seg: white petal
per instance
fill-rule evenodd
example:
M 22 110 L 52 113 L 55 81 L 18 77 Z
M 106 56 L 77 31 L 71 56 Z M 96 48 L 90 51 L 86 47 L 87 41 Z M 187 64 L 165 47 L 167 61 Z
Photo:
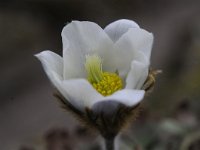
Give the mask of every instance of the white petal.
M 77 21 L 74 21 L 65 26 L 62 32 L 63 48 L 64 70 L 64 79 L 77 78 L 81 78 L 86 77 L 86 74 L 84 66 L 85 60 L 85 56 L 88 54 L 97 54 L 101 57 L 107 61 L 107 60 L 112 54 L 111 55 L 112 46 L 112 42 L 111 40 L 101 27 L 94 23 L 85 21 L 81 22 Z
M 129 89 L 140 89 L 144 83 L 148 75 L 148 71 L 149 69 L 148 64 L 145 64 L 137 61 L 133 61 L 131 64 L 131 68 L 126 79 L 126 87 L 124 88 Z
M 63 90 L 64 90 L 63 93 L 69 98 L 68 101 L 74 106 L 80 110 L 84 111 L 85 106 L 90 108 L 93 104 L 94 103 L 102 99 L 104 97 L 96 91 L 89 82 L 84 79 L 70 79 L 72 80 L 67 80 L 63 81 L 61 85 Z
M 120 20 L 118 20 L 106 26 L 104 30 L 105 30 L 105 31 L 114 42 L 115 42 L 125 33 L 131 28 L 139 28 L 139 25 L 135 22 L 130 20 L 122 19 Z
M 149 64 L 149 61 L 142 51 L 137 50 L 135 47 L 134 43 L 132 39 L 132 35 L 130 35 L 130 32 L 126 32 L 115 44 L 115 53 L 113 55 L 112 60 L 114 63 L 115 64 L 120 76 L 123 78 L 125 78 L 127 75 L 131 67 L 131 63 L 133 60 L 141 62 L 145 64 Z
M 74 103 L 71 103 L 70 98 L 68 94 L 65 89 L 65 86 L 63 86 L 63 79 L 61 79 L 59 75 L 57 73 L 53 72 L 51 73 L 54 79 L 53 84 L 55 87 L 62 95 L 65 99 L 66 100 L 72 104 Z
M 59 77 L 60 79 L 64 78 L 62 77 L 63 71 L 63 61 L 62 57 L 61 57 L 55 53 L 47 50 L 45 51 L 44 51 L 35 55 L 41 62 L 43 67 L 45 71 L 52 83 L 54 83 L 54 75 L 52 75 L 52 72 L 55 72 Z
M 63 59 L 58 55 L 57 54 L 50 51 L 44 51 L 40 53 L 35 55 L 41 62 L 46 73 L 51 82 L 56 89 L 68 100 L 69 98 L 67 94 L 61 84 L 63 79 L 62 75 L 63 73 Z
M 105 115 L 107 117 L 113 117 L 113 113 L 114 115 L 119 109 L 119 108 L 122 104 L 123 103 L 113 100 L 102 100 L 104 101 L 100 101 L 94 104 L 92 107 L 93 112 L 98 115 L 98 114 Z
M 105 98 L 100 101 L 97 101 L 92 107 L 93 110 L 97 112 L 101 111 L 108 112 L 113 112 L 113 110 L 117 108 L 118 104 L 123 104 L 129 107 L 131 107 L 135 106 L 141 102 L 143 100 L 145 92 L 143 90 L 139 90 L 123 89 L 125 90 L 118 91 L 113 94 L 113 95 L 105 97 Z
M 153 34 L 148 32 L 148 31 L 145 30 L 140 28 L 131 28 L 120 40 L 119 38 L 119 42 L 121 40 L 125 41 L 128 40 L 131 42 L 131 47 L 135 50 L 143 52 L 145 56 L 146 56 L 149 61 L 150 59 L 151 53 L 153 41 Z

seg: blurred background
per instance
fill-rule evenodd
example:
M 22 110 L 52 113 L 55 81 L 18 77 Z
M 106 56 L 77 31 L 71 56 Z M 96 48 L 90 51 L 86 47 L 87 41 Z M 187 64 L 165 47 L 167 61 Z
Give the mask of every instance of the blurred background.
M 121 136 L 119 140 L 120 149 L 129 150 L 200 150 L 200 144 L 200 48 L 200 0 L 194 0 L 125 0 L 20 0 L 16 1 L 0 0 L 0 7 L 0 87 L 0 150 L 101 150 L 101 146 L 102 140 L 97 133 L 93 133 L 84 127 L 69 114 L 63 111 L 52 94 L 54 90 L 46 76 L 39 61 L 32 55 L 47 49 L 51 50 L 61 55 L 62 53 L 61 30 L 67 23 L 73 20 L 89 20 L 97 23 L 103 28 L 108 24 L 118 19 L 124 18 L 134 20 L 143 28 L 154 34 L 155 39 L 153 47 L 151 62 L 152 68 L 158 69 L 162 69 L 163 73 L 158 76 L 153 93 L 144 100 L 143 109 L 140 116 Z

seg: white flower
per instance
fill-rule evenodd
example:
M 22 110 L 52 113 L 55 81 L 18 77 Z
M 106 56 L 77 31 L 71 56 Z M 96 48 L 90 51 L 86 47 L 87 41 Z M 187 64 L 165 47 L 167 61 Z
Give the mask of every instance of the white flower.
M 116 101 L 130 107 L 137 105 L 144 98 L 145 91 L 141 89 L 148 75 L 150 58 L 153 40 L 153 34 L 139 27 L 138 24 L 133 21 L 123 19 L 114 22 L 110 24 L 103 29 L 93 22 L 83 21 L 81 22 L 77 21 L 73 21 L 65 26 L 62 32 L 63 50 L 63 58 L 53 52 L 47 50 L 35 55 L 41 61 L 45 71 L 52 83 L 68 102 L 78 109 L 82 111 L 87 107 L 92 109 L 98 102 L 112 101 Z

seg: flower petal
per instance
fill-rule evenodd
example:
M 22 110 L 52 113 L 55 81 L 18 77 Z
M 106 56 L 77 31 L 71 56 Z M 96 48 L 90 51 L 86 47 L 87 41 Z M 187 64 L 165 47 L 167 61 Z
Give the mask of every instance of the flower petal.
M 99 114 L 104 114 L 108 117 L 113 117 L 113 113 L 114 114 L 118 111 L 119 107 L 123 104 L 119 102 L 114 100 L 106 100 L 104 101 L 100 101 L 96 103 L 92 106 L 92 111 L 93 109 L 94 114 L 98 115 Z
M 113 61 L 111 62 L 114 62 L 119 73 L 119 74 L 122 78 L 126 78 L 128 73 L 130 70 L 131 66 L 131 62 L 134 60 L 145 64 L 149 64 L 149 63 L 146 57 L 142 52 L 134 50 L 131 43 L 128 43 L 132 41 L 127 40 L 125 41 L 120 41 L 116 43 L 116 51 L 114 55 Z
M 68 100 L 69 98 L 67 94 L 63 88 L 61 82 L 62 84 L 63 76 L 62 77 L 63 69 L 63 60 L 60 56 L 53 52 L 49 51 L 44 51 L 40 53 L 35 55 L 41 62 L 46 73 L 51 82 L 56 89 Z
M 113 54 L 112 61 L 115 64 L 120 76 L 123 78 L 125 78 L 127 75 L 131 67 L 131 62 L 134 60 L 141 62 L 145 64 L 149 64 L 149 60 L 148 59 L 143 52 L 138 50 L 135 45 L 136 45 L 133 40 L 132 36 L 134 36 L 129 31 L 133 29 L 130 29 L 127 33 L 123 34 L 121 38 L 115 43 L 115 53 Z
M 140 89 L 144 83 L 148 75 L 148 71 L 149 69 L 148 64 L 145 64 L 138 61 L 133 61 L 131 64 L 131 68 L 126 79 L 126 87 L 124 88 L 129 89 Z
M 52 72 L 55 72 L 59 77 L 60 79 L 64 78 L 62 77 L 63 71 L 63 61 L 62 57 L 61 57 L 55 53 L 48 50 L 41 52 L 35 55 L 41 62 L 44 69 L 47 75 L 53 84 L 54 82 L 54 77 L 56 76 L 52 75 Z
M 114 42 L 115 42 L 125 33 L 131 28 L 139 28 L 139 25 L 135 22 L 130 20 L 124 19 L 120 19 L 122 20 L 118 20 L 106 26 L 104 30 L 105 30 L 105 31 L 113 41 Z
M 85 56 L 89 54 L 96 54 L 96 53 L 106 61 L 110 58 L 111 54 L 112 46 L 112 42 L 111 40 L 101 27 L 100 27 L 96 24 L 92 22 L 85 21 L 81 22 L 77 21 L 74 21 L 65 26 L 62 32 L 63 48 L 64 70 L 64 79 L 79 78 L 85 78 L 86 76 L 85 67 L 84 69 Z
M 148 31 L 145 30 L 140 28 L 131 28 L 123 37 L 119 39 L 120 42 L 120 40 L 124 41 L 128 41 L 126 40 L 130 41 L 132 49 L 136 51 L 140 51 L 144 53 L 144 55 L 148 58 L 146 59 L 150 60 L 151 53 L 153 41 L 154 37 L 153 39 L 153 34 L 148 32 Z
M 141 102 L 143 100 L 145 92 L 143 90 L 139 90 L 123 89 L 125 90 L 121 90 L 114 93 L 113 95 L 105 97 L 105 98 L 100 101 L 98 101 L 92 106 L 92 110 L 95 112 L 113 112 L 118 106 L 118 104 L 123 104 L 129 107 L 131 107 L 135 106 Z
M 69 80 L 64 80 L 61 85 L 64 91 L 63 91 L 65 95 L 67 95 L 69 99 L 68 100 L 70 103 L 78 109 L 82 111 L 84 111 L 85 107 L 89 107 L 90 108 L 93 104 L 94 103 L 102 99 L 103 97 L 102 95 L 97 92 L 87 80 L 83 79 L 73 79 Z
M 138 28 L 130 28 L 129 31 L 122 35 L 120 39 L 115 43 L 115 48 L 116 50 L 114 54 L 113 53 L 114 56 L 112 61 L 116 63 L 113 64 L 116 64 L 119 75 L 123 78 L 125 78 L 129 71 L 131 66 L 130 65 L 133 60 L 149 65 L 151 49 L 153 41 L 153 35 L 150 33 L 142 29 Z

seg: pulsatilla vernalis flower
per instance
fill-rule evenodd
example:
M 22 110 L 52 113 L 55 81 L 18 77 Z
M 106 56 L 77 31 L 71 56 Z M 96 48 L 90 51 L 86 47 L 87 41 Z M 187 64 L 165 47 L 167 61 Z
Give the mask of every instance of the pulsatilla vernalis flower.
M 110 24 L 103 29 L 93 22 L 83 21 L 73 21 L 65 26 L 62 32 L 63 52 L 63 57 L 60 56 L 50 51 L 44 51 L 36 55 L 42 63 L 45 71 L 52 83 L 58 91 L 56 95 L 62 102 L 66 108 L 78 116 L 78 117 L 99 130 L 103 136 L 108 136 L 117 133 L 130 116 L 135 115 L 135 111 L 138 107 L 145 94 L 145 90 L 152 86 L 154 82 L 154 72 L 149 71 L 150 58 L 153 40 L 153 34 L 139 27 L 139 25 L 133 21 L 123 19 L 114 22 Z

